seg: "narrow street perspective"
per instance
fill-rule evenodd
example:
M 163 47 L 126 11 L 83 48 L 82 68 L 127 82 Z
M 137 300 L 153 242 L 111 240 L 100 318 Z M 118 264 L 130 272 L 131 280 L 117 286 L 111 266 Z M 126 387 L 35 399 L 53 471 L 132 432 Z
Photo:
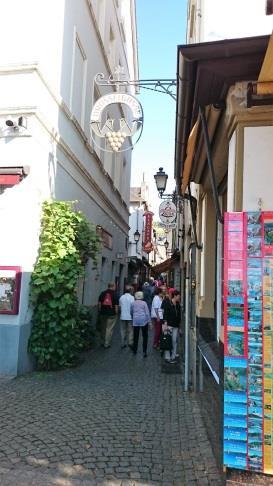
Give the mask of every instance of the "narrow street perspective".
M 25 0 L 0 1 L 0 466 L 0 486 L 241 486 L 246 485 L 273 486 L 273 6 L 273 0 Z
M 0 419 L 1 423 L 0 446 L 0 486 L 18 485 L 22 486 L 131 485 L 147 486 L 222 485 L 221 480 L 201 416 L 199 406 L 194 394 L 183 393 L 181 374 L 161 374 L 159 354 L 149 347 L 147 360 L 143 358 L 141 351 L 136 356 L 127 348 L 120 350 L 119 338 L 116 334 L 113 346 L 109 349 L 99 348 L 88 355 L 84 364 L 76 369 L 51 373 L 33 373 L 2 384 L 0 394 Z

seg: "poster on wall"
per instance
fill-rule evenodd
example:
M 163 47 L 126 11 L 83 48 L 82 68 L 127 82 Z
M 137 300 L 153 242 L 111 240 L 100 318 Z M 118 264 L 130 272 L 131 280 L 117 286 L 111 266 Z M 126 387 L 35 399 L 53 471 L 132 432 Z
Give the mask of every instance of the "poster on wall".
M 273 396 L 273 212 L 249 212 L 247 213 L 229 213 L 225 214 L 224 243 L 224 327 L 225 331 L 224 388 L 224 466 L 265 473 L 273 475 L 273 422 L 272 418 Z
M 5 266 L 0 266 L 0 314 L 18 314 L 19 306 L 20 285 L 21 281 L 21 267 Z

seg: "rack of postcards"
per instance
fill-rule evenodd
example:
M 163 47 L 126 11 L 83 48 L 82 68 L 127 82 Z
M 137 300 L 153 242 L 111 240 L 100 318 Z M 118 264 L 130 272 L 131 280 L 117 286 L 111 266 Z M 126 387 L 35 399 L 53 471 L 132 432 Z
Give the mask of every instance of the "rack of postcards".
M 228 467 L 257 471 L 273 475 L 273 430 L 272 411 L 273 389 L 273 367 L 272 362 L 273 346 L 273 212 L 250 212 L 246 213 L 225 213 L 224 280 L 224 316 L 225 338 L 224 377 L 224 465 Z

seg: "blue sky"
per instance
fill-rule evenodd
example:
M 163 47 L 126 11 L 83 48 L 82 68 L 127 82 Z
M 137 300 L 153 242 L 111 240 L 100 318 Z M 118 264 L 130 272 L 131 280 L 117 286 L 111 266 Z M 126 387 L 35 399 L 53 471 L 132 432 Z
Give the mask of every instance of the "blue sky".
M 187 0 L 140 0 L 136 0 L 139 65 L 139 79 L 149 79 L 176 78 L 177 44 L 184 44 L 186 39 L 186 20 Z M 138 99 L 142 103 L 144 114 L 144 127 L 142 136 L 133 151 L 131 185 L 136 186 L 140 184 L 144 172 L 145 178 L 149 185 L 150 197 L 152 204 L 152 208 L 156 213 L 160 200 L 157 196 L 153 176 L 161 165 L 169 175 L 167 192 L 171 192 L 175 186 L 173 175 L 174 171 L 175 109 L 177 104 L 170 96 L 142 89 Z

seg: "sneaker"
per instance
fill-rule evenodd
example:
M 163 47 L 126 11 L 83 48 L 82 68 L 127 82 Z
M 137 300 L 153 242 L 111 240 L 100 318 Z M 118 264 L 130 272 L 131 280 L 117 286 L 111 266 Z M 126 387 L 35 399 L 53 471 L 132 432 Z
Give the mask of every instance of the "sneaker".
M 147 353 L 143 353 L 143 357 L 146 358 L 147 358 Z
M 175 358 L 177 358 L 181 355 L 177 354 L 176 353 Z
M 176 364 L 176 361 L 172 359 L 172 360 L 169 361 L 170 364 Z
M 105 350 L 106 349 L 110 348 L 110 345 L 104 345 Z
M 121 345 L 121 349 L 123 349 L 127 347 L 127 345 L 125 344 L 123 345 Z

